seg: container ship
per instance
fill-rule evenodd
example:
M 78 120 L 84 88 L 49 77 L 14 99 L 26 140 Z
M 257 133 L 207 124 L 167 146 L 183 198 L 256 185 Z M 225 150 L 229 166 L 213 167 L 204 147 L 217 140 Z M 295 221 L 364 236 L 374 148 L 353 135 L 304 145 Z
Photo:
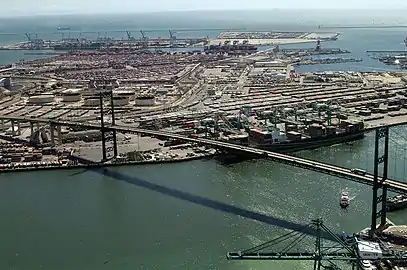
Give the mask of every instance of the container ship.
M 341 143 L 348 142 L 360 139 L 364 137 L 364 126 L 363 122 L 342 121 L 339 126 L 325 126 L 315 123 L 308 126 L 301 126 L 285 124 L 285 131 L 283 132 L 277 128 L 265 131 L 256 129 L 248 129 L 248 143 L 251 146 L 269 151 L 280 152 L 291 152 L 318 148 L 324 146 L 328 146 Z

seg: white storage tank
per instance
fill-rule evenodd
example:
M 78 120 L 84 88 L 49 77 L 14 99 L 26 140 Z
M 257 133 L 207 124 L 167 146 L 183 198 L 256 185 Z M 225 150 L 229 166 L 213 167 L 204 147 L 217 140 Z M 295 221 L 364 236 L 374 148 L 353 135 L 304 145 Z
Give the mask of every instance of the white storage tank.
M 52 103 L 56 100 L 55 99 L 54 95 L 49 94 L 45 94 L 43 95 L 38 95 L 29 97 L 29 103 L 36 104 L 41 104 Z
M 91 107 L 99 106 L 100 102 L 100 99 L 96 97 L 89 97 L 84 99 L 84 106 L 93 106 Z
M 153 106 L 155 103 L 155 97 L 151 95 L 146 95 L 148 96 L 140 96 L 136 98 L 136 103 L 135 101 L 136 106 Z
M 77 102 L 81 100 L 81 94 L 78 90 L 74 89 L 70 89 L 70 90 L 63 91 L 61 94 L 63 103 L 64 102 Z
M 124 106 L 129 104 L 129 99 L 127 97 L 123 96 L 115 96 L 117 97 L 113 97 L 113 105 L 116 106 Z

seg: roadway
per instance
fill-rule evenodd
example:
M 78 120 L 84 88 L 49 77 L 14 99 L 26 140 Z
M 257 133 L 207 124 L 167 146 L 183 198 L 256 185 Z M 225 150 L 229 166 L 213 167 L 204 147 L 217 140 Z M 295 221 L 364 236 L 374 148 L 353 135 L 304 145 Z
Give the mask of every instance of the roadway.
M 373 186 L 374 179 L 373 175 L 369 174 L 363 175 L 358 175 L 352 172 L 351 169 L 306 159 L 259 149 L 257 148 L 242 146 L 225 142 L 201 138 L 197 139 L 178 134 L 137 128 L 128 126 L 115 125 L 113 126 L 106 126 L 106 129 L 113 130 L 124 133 L 133 133 L 157 136 L 165 137 L 174 139 L 178 139 L 194 143 L 209 145 L 215 148 L 220 148 L 242 152 L 258 156 L 261 156 L 277 162 L 318 172 Z M 80 122 L 65 121 L 61 121 L 46 119 L 18 117 L 14 116 L 0 116 L 1 119 L 13 120 L 23 122 L 36 122 L 48 124 L 52 123 L 56 125 L 67 126 L 79 126 L 92 129 L 100 129 L 100 125 Z M 390 191 L 401 193 L 407 193 L 407 183 L 402 182 L 391 179 L 387 179 L 382 184 L 387 186 Z
M 16 68 L 12 67 L 10 68 L 8 68 L 0 69 L 0 73 L 11 71 L 12 71 Z
M 361 175 L 357 175 L 351 171 L 351 169 L 319 162 L 315 161 L 269 151 L 265 151 L 257 148 L 242 146 L 225 142 L 206 139 L 196 139 L 177 134 L 158 131 L 147 130 L 125 126 L 116 126 L 118 125 L 109 127 L 109 129 L 114 129 L 120 132 L 126 132 L 143 133 L 148 135 L 161 136 L 197 143 L 209 145 L 218 148 L 222 148 L 230 150 L 234 150 L 264 157 L 277 162 L 318 172 L 339 177 L 364 184 L 373 185 L 374 178 L 372 174 Z M 407 183 L 400 182 L 392 179 L 388 179 L 382 184 L 387 185 L 389 190 L 399 193 L 407 193 Z

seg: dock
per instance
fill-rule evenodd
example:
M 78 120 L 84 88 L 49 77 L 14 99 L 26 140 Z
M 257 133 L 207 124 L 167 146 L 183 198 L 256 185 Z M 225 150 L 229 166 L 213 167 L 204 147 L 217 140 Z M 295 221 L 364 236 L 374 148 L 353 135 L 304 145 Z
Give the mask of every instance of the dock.
M 370 25 L 366 26 L 320 26 L 317 28 L 322 29 L 377 29 L 396 28 L 407 28 L 407 25 Z
M 405 50 L 401 51 L 393 50 L 367 50 L 366 53 L 398 53 L 402 54 L 403 53 L 407 53 L 407 51 Z
M 407 195 L 395 195 L 397 196 L 389 197 L 387 199 L 387 211 L 390 212 L 391 212 L 404 209 L 407 208 Z

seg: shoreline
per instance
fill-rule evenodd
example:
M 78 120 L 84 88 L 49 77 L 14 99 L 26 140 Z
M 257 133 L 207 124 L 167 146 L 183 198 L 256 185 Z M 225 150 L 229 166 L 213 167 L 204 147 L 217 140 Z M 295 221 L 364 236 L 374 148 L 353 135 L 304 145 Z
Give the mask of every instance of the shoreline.
M 249 45 L 252 45 L 261 47 L 268 46 L 283 45 L 302 44 L 313 43 L 317 42 L 317 39 L 312 39 L 290 38 L 284 39 L 280 38 L 276 38 L 272 39 L 248 39 L 247 41 Z M 213 39 L 209 41 L 208 45 L 217 45 L 226 41 L 237 41 L 242 44 L 245 39 L 233 38 L 225 38 L 221 39 L 217 38 L 218 39 Z
M 136 166 L 153 164 L 157 164 L 178 163 L 196 160 L 202 159 L 213 158 L 217 154 L 206 154 L 204 155 L 167 160 L 158 160 L 136 161 L 127 162 L 107 163 L 95 163 L 72 165 L 59 166 L 37 167 L 14 168 L 4 169 L 0 169 L 0 173 L 15 173 L 20 172 L 39 171 L 62 170 L 82 169 L 101 168 L 111 167 L 128 166 Z

